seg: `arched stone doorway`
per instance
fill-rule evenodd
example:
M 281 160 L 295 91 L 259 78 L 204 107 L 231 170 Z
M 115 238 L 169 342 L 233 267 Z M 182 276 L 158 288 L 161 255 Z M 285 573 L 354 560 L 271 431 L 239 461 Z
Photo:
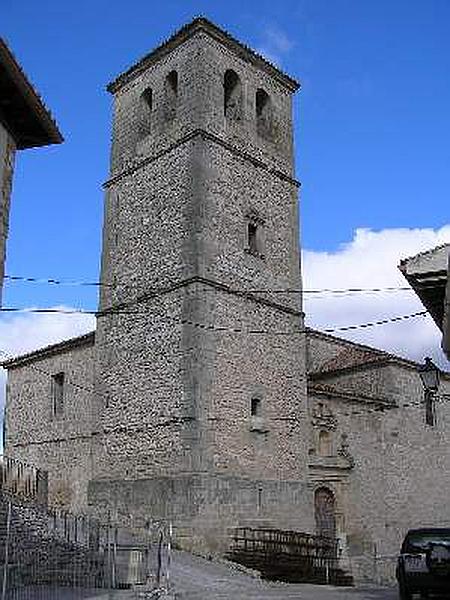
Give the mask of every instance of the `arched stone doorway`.
M 336 522 L 335 501 L 335 497 L 332 491 L 325 487 L 321 487 L 315 490 L 314 501 L 316 531 L 317 535 L 332 538 L 336 538 Z

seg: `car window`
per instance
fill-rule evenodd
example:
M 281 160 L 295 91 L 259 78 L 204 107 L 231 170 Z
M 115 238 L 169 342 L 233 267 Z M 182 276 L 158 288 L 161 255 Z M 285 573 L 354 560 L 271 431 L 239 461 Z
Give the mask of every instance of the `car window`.
M 403 548 L 403 552 L 406 553 L 423 552 L 429 549 L 433 545 L 444 545 L 450 549 L 450 532 L 445 534 L 441 533 L 435 533 L 432 532 L 428 533 L 414 533 L 408 535 L 404 542 Z

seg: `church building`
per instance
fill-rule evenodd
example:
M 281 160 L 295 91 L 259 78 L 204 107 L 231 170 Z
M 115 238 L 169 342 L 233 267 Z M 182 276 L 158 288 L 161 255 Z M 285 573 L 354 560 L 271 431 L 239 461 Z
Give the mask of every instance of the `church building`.
M 450 377 L 442 373 L 440 389 L 433 398 L 432 412 L 427 411 L 416 363 L 304 327 L 298 224 L 298 183 L 294 171 L 292 99 L 300 84 L 205 18 L 197 18 L 107 86 L 114 100 L 111 170 L 105 189 L 101 290 L 96 331 L 7 361 L 8 382 L 5 429 L 5 453 L 49 472 L 49 502 L 76 511 L 114 511 L 121 522 L 171 519 L 179 546 L 202 552 L 226 552 L 230 528 L 245 525 L 317 533 L 338 538 L 342 563 L 359 580 L 386 581 L 393 576 L 394 558 L 406 529 L 426 525 L 450 525 L 450 510 L 444 498 L 450 487 Z

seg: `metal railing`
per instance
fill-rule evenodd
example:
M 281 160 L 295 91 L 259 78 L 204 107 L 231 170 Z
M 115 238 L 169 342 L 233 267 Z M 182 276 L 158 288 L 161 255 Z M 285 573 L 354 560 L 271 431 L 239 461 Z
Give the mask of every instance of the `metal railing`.
M 0 482 L 1 492 L 19 498 L 33 501 L 39 504 L 46 505 L 48 498 L 48 475 L 46 471 L 35 467 L 24 462 L 4 455 L 0 455 Z
M 149 592 L 159 588 L 169 588 L 170 582 L 171 525 L 166 523 L 149 520 L 145 527 L 121 528 L 108 514 L 105 520 L 86 515 L 76 515 L 60 510 L 50 510 L 38 505 L 13 499 L 8 495 L 0 494 L 0 600 L 77 600 L 83 598 L 123 598 L 123 590 L 140 590 Z
M 336 583 L 339 576 L 345 575 L 339 569 L 338 549 L 337 540 L 301 532 L 247 527 L 241 527 L 233 530 L 230 549 L 227 556 L 231 560 L 260 571 L 263 576 L 268 579 L 276 579 L 292 582 Z

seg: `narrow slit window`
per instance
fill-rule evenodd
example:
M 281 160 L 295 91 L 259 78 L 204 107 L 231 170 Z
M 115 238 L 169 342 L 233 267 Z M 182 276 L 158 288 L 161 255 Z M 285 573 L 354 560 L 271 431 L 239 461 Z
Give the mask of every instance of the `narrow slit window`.
M 254 417 L 260 417 L 261 415 L 261 399 L 259 398 L 252 398 L 251 401 L 251 416 Z
M 253 253 L 254 254 L 258 253 L 257 231 L 257 227 L 256 223 L 252 222 L 248 222 L 248 246 L 249 252 Z
M 62 371 L 52 376 L 52 411 L 54 418 L 63 415 L 64 405 L 64 389 L 65 375 Z

